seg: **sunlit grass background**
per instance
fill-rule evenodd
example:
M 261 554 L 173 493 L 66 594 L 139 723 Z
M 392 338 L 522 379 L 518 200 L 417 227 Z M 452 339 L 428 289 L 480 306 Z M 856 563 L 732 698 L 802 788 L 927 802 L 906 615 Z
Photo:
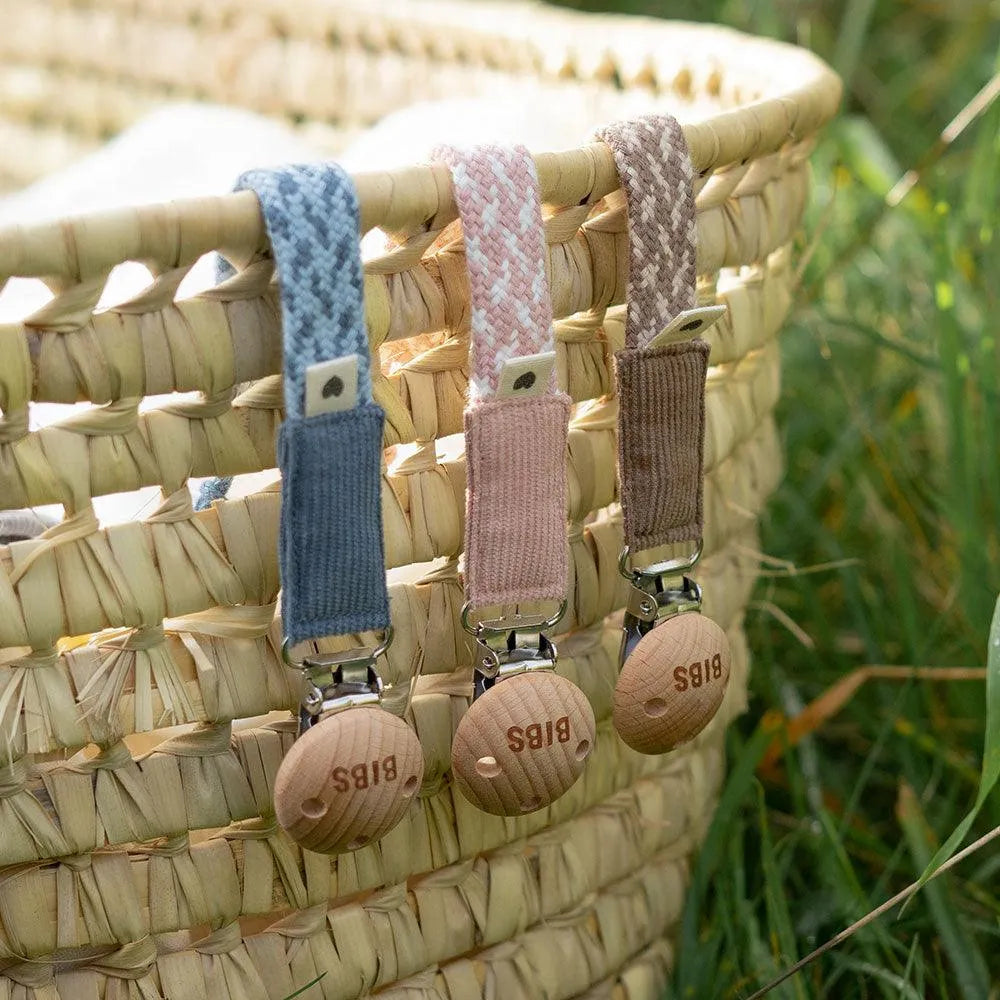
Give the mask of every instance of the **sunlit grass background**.
M 915 879 L 974 801 L 983 763 L 986 702 L 983 680 L 870 680 L 815 732 L 764 769 L 757 764 L 767 741 L 756 730 L 767 709 L 791 716 L 852 670 L 868 664 L 983 667 L 1000 568 L 1000 100 L 976 116 L 949 146 L 938 141 L 943 129 L 1000 70 L 1000 4 L 971 0 L 940 2 L 745 0 L 568 0 L 572 6 L 713 21 L 806 45 L 830 62 L 846 82 L 844 110 L 815 153 L 815 188 L 807 225 L 811 252 L 783 340 L 784 387 L 779 416 L 786 446 L 787 473 L 764 522 L 763 550 L 776 561 L 758 588 L 747 623 L 754 657 L 751 709 L 731 735 L 732 772 L 722 811 L 704 851 L 685 922 L 671 997 L 743 997 Z M 924 888 L 900 916 L 896 910 L 771 993 L 781 998 L 926 997 L 1000 997 L 1000 849 L 990 845 Z M 966 841 L 1000 824 L 999 792 L 988 799 Z M 920 179 L 904 198 L 897 182 L 916 166 Z M 789 573 L 833 563 L 837 569 Z

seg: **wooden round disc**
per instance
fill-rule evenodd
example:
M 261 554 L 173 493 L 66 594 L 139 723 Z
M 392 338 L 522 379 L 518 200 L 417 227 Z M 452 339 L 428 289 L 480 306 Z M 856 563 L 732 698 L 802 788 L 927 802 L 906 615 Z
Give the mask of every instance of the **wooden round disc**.
M 543 808 L 564 794 L 578 779 L 594 745 L 596 729 L 593 712 L 586 697 L 575 684 L 548 670 L 517 675 L 501 681 L 473 702 L 457 728 L 452 748 L 453 775 L 462 794 L 478 808 L 494 815 L 517 816 Z
M 367 706 L 341 711 L 311 728 L 293 744 L 277 772 L 275 783 L 275 806 L 278 822 L 301 846 L 319 853 L 334 854 L 357 849 L 385 835 L 398 823 L 421 787 L 424 761 L 421 744 L 412 729 L 401 719 L 380 708 Z
M 730 649 L 725 633 L 715 622 L 699 613 L 681 613 L 656 626 L 641 639 L 624 663 L 614 694 L 613 724 L 624 742 L 643 754 L 660 754 L 695 738 L 715 715 L 723 699 L 730 674 Z

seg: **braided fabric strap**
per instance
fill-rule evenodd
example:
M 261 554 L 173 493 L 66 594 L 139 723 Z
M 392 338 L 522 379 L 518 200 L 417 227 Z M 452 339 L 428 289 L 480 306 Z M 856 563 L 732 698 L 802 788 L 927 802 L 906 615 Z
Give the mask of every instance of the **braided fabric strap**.
M 597 134 L 612 150 L 627 203 L 629 239 L 629 270 L 625 348 L 616 355 L 616 374 L 619 403 L 619 471 L 626 546 L 634 553 L 669 543 L 701 540 L 703 528 L 703 463 L 705 416 L 705 383 L 710 346 L 702 339 L 684 339 L 660 345 L 650 343 L 673 321 L 678 321 L 681 338 L 702 328 L 702 319 L 682 317 L 695 305 L 696 261 L 696 233 L 693 171 L 680 123 L 666 114 L 611 124 Z
M 696 232 L 693 171 L 681 125 L 669 115 L 655 115 L 609 124 L 598 131 L 596 136 L 611 148 L 627 203 L 629 232 L 629 270 L 627 292 L 626 349 L 646 346 L 673 317 L 695 305 L 696 259 Z
M 467 600 L 475 607 L 564 598 L 567 581 L 566 503 L 565 459 L 570 399 L 556 387 L 552 308 L 545 268 L 545 243 L 537 177 L 532 158 L 525 148 L 486 145 L 467 150 L 440 146 L 432 157 L 450 167 L 463 230 L 470 287 L 470 402 L 465 414 L 467 486 L 465 581 Z
M 343 633 L 385 628 L 389 622 L 381 516 L 381 478 L 383 411 L 372 400 L 371 368 L 363 305 L 358 202 L 352 179 L 335 164 L 311 164 L 243 174 L 235 189 L 253 189 L 260 202 L 278 274 L 282 308 L 285 420 L 279 431 L 278 458 L 283 480 L 279 549 L 284 633 L 291 642 Z

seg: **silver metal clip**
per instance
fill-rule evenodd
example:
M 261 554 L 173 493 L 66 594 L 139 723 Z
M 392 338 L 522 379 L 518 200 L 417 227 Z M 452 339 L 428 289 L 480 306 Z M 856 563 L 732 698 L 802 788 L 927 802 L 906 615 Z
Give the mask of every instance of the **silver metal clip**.
M 361 647 L 335 653 L 310 655 L 299 661 L 292 660 L 288 639 L 282 644 L 282 656 L 286 664 L 302 671 L 305 688 L 299 711 L 299 736 L 328 715 L 361 705 L 380 705 L 384 686 L 376 667 L 377 660 L 390 646 L 393 636 L 392 625 L 386 629 L 382 642 L 374 648 Z
M 564 599 L 553 616 L 513 614 L 502 618 L 485 620 L 472 624 L 470 620 L 471 607 L 468 603 L 462 608 L 461 622 L 464 629 L 477 640 L 473 701 L 493 687 L 497 681 L 522 673 L 554 669 L 557 658 L 557 649 L 545 633 L 556 626 L 565 614 L 568 604 Z
M 624 548 L 619 558 L 619 572 L 631 583 L 623 621 L 623 633 L 619 663 L 623 664 L 642 638 L 658 624 L 685 612 L 700 611 L 702 604 L 702 594 L 700 586 L 685 574 L 700 560 L 703 542 L 699 541 L 696 550 L 688 556 L 669 560 L 638 569 L 632 568 L 628 546 Z M 668 581 L 681 577 L 680 585 L 668 586 Z

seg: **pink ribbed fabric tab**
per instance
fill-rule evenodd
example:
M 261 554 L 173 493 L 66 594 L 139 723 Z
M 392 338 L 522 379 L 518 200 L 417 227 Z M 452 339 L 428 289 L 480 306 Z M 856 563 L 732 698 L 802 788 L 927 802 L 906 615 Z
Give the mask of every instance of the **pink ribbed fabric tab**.
M 466 593 L 475 607 L 561 598 L 565 595 L 567 567 L 565 453 L 570 400 L 564 393 L 533 397 L 489 400 L 465 411 L 467 469 L 467 526 L 465 566 Z
M 540 394 L 499 396 L 500 377 L 506 361 L 555 351 L 552 308 L 545 268 L 545 242 L 536 171 L 528 150 L 488 145 L 465 150 L 441 146 L 433 156 L 450 167 L 464 235 L 471 304 L 470 343 L 471 368 L 470 399 L 465 416 L 467 495 L 465 580 L 467 600 L 475 607 L 564 598 L 567 581 L 565 458 L 570 399 L 556 388 L 553 372 Z
M 619 399 L 619 472 L 625 540 L 633 554 L 668 543 L 700 540 L 703 529 L 703 464 L 705 413 L 705 384 L 709 346 L 700 338 L 651 349 L 648 344 L 674 317 L 695 305 L 696 259 L 696 229 L 693 172 L 680 123 L 666 114 L 611 124 L 597 134 L 612 150 L 627 203 L 629 232 L 629 270 L 625 349 L 616 355 L 616 376 Z

